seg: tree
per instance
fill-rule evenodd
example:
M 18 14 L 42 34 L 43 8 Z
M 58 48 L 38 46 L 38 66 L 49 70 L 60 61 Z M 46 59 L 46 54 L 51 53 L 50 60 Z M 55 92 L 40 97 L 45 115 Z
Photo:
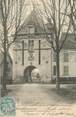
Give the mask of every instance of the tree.
M 6 90 L 6 86 L 7 70 L 7 58 L 10 46 L 14 43 L 17 37 L 17 33 L 19 28 L 21 24 L 22 12 L 23 8 L 24 0 L 0 0 L 0 12 L 1 18 L 0 25 L 1 35 L 2 35 L 0 39 L 1 48 L 3 52 L 3 57 L 4 55 L 3 60 L 3 77 L 1 81 L 3 82 L 1 82 L 2 84 L 2 88 L 1 93 L 2 91 L 2 96 L 5 96 Z M 13 33 L 13 35 L 11 38 L 11 34 Z
M 56 69 L 57 73 L 56 76 L 57 74 L 56 79 L 56 87 L 58 91 L 60 87 L 59 79 L 60 77 L 60 67 L 59 63 L 60 59 L 59 61 L 60 57 L 60 53 L 65 41 L 66 41 L 68 32 L 69 32 L 71 24 L 71 19 L 67 17 L 70 16 L 69 7 L 70 9 L 68 0 L 52 0 L 44 1 L 46 0 L 41 0 L 43 5 L 43 8 L 41 12 L 41 9 L 39 9 L 39 13 L 42 19 L 43 19 L 43 15 L 42 12 L 43 12 L 45 16 L 45 17 L 49 23 L 49 24 L 51 27 L 49 28 L 51 36 L 50 34 L 50 37 L 49 37 L 45 26 L 44 19 L 43 22 L 42 21 L 45 31 L 47 37 L 46 37 L 49 42 L 50 43 L 53 50 L 56 55 Z M 64 30 L 65 30 L 66 35 L 64 39 L 61 41 L 61 36 Z
M 73 33 L 76 33 L 76 1 L 74 0 L 68 0 L 69 5 L 70 9 L 70 13 L 69 17 L 71 21 L 72 28 L 73 30 L 72 29 Z

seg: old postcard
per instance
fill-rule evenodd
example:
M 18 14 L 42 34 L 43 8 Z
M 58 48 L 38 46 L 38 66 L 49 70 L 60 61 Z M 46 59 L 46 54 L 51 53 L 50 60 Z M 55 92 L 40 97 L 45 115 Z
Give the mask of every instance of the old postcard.
M 76 7 L 76 1 L 74 0 L 0 0 L 0 117 L 2 116 L 7 117 L 22 117 L 20 116 L 27 117 L 76 117 L 76 61 Z

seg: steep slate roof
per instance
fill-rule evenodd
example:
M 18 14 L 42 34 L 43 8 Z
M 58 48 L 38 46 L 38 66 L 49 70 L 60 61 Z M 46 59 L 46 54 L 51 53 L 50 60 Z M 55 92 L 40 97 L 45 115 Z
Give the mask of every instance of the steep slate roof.
M 46 32 L 45 32 L 44 26 L 43 25 L 42 20 L 39 16 L 37 12 L 38 11 L 33 10 L 30 14 L 25 20 L 23 24 L 21 26 L 18 32 L 19 35 L 24 34 L 22 35 L 27 34 L 25 30 L 26 30 L 26 28 L 30 25 L 34 25 L 34 27 L 36 30 L 35 34 L 44 34 L 47 32 L 50 33 L 49 29 L 50 29 L 51 26 L 52 28 L 52 23 L 50 27 L 49 23 L 45 24 Z M 66 49 L 68 50 L 71 49 L 76 49 L 76 35 L 72 33 L 68 33 L 67 36 L 66 41 L 64 42 L 63 49 L 67 50 Z M 62 33 L 61 39 L 60 42 L 61 45 L 62 41 L 63 40 L 64 40 L 66 35 L 66 33 Z
M 72 33 L 68 33 L 67 37 L 65 43 L 64 41 L 63 49 L 68 49 L 66 50 L 72 49 L 76 49 L 76 35 Z M 64 40 L 65 39 L 65 35 L 67 34 L 63 33 L 61 37 L 61 43 L 63 39 Z
M 25 34 L 25 28 L 29 26 L 30 25 L 34 25 L 35 29 L 36 29 L 36 33 L 44 33 L 44 30 L 41 18 L 39 17 L 37 12 L 34 10 L 33 10 L 30 15 L 26 18 L 24 22 L 21 26 L 18 32 L 18 34 Z

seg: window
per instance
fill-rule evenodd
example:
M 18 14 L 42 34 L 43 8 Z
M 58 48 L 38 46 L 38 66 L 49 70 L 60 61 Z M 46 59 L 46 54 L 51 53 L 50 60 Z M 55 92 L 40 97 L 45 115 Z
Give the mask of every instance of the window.
M 64 53 L 64 62 L 68 62 L 69 60 L 69 54 L 68 53 Z
M 53 56 L 53 62 L 56 62 L 56 53 L 54 51 Z
M 29 40 L 28 43 L 28 49 L 30 52 L 34 51 L 34 40 Z
M 34 25 L 30 25 L 28 26 L 29 32 L 30 34 L 34 34 L 35 33 L 35 29 Z
M 29 30 L 30 34 L 33 34 L 35 31 L 34 27 L 30 27 L 29 29 L 31 30 Z
M 64 66 L 64 71 L 63 75 L 66 76 L 70 75 L 69 74 L 69 67 L 68 66 Z
M 39 66 L 41 63 L 41 40 L 39 40 Z
M 34 25 L 27 25 L 27 26 L 25 30 L 26 33 L 29 34 L 34 34 L 35 33 L 35 29 Z
M 53 74 L 55 77 L 56 73 L 56 65 L 54 65 L 53 68 Z
M 22 41 L 22 65 L 24 65 L 24 41 Z

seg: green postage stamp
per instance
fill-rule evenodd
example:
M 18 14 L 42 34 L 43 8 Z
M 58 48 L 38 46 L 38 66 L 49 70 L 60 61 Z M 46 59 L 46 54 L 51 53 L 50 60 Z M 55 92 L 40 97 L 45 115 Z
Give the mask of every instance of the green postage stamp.
M 7 96 L 2 98 L 1 97 L 0 104 L 0 115 L 3 116 L 1 115 L 6 116 L 4 115 L 8 116 L 9 114 L 9 116 L 14 115 L 16 115 L 16 106 L 15 99 L 13 97 Z

